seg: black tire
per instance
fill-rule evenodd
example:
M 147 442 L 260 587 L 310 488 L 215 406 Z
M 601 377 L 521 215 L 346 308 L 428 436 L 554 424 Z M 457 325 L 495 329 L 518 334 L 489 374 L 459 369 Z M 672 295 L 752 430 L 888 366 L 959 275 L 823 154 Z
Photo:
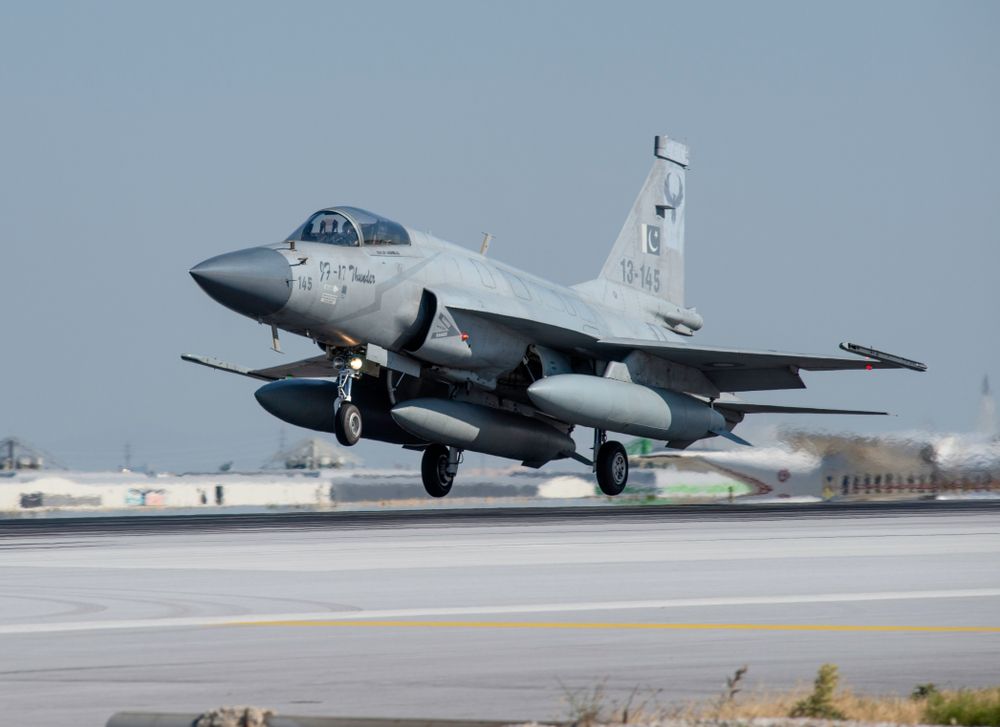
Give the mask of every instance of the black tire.
M 623 491 L 627 483 L 629 471 L 628 455 L 623 445 L 616 441 L 608 441 L 603 444 L 598 451 L 596 463 L 596 472 L 598 484 L 603 493 L 609 496 L 616 496 Z
M 353 446 L 361 439 L 362 431 L 362 418 L 361 413 L 357 406 L 350 402 L 342 402 L 335 416 L 335 434 L 338 441 L 344 446 Z
M 432 497 L 439 498 L 446 496 L 450 491 L 452 487 L 454 476 L 447 473 L 449 454 L 449 449 L 443 445 L 433 444 L 424 451 L 421 464 L 421 472 L 423 484 L 427 493 Z

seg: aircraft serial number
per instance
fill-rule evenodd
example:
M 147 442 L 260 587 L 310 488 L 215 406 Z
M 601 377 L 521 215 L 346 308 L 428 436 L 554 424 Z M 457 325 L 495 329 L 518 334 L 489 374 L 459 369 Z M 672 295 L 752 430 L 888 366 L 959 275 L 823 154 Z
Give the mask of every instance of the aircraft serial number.
M 621 258 L 620 263 L 622 271 L 623 281 L 629 285 L 637 285 L 644 289 L 654 292 L 659 292 L 661 283 L 660 278 L 660 270 L 644 264 L 643 265 L 635 266 L 632 260 L 627 258 Z

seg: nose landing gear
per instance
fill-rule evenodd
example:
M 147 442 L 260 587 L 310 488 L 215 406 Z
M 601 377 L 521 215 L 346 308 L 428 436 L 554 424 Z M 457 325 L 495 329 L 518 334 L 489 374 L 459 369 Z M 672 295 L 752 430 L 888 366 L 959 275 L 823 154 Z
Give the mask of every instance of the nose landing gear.
M 351 392 L 353 381 L 361 376 L 363 361 L 360 356 L 354 355 L 347 357 L 338 355 L 333 358 L 334 367 L 337 371 L 337 382 L 338 390 L 337 407 L 334 424 L 335 435 L 339 443 L 344 446 L 353 446 L 360 440 L 362 433 L 362 416 L 358 407 L 351 402 Z
M 356 405 L 348 401 L 344 401 L 339 406 L 335 416 L 335 435 L 339 443 L 345 446 L 352 446 L 360 440 L 362 432 L 362 414 Z

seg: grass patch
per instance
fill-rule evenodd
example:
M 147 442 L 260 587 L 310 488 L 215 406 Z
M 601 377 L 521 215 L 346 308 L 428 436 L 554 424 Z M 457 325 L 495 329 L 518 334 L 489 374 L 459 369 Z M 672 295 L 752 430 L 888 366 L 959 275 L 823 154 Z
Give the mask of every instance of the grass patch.
M 960 725 L 970 725 L 986 727 L 1000 727 L 1000 686 L 986 689 L 971 690 L 941 691 L 935 690 L 926 697 L 925 719 L 931 724 Z
M 834 703 L 834 697 L 839 680 L 839 674 L 836 666 L 832 664 L 824 664 L 820 668 L 814 682 L 813 692 L 795 704 L 788 716 L 795 718 L 800 718 L 804 717 L 839 720 L 845 719 L 844 713 L 839 710 Z
M 906 697 L 892 696 L 873 696 L 856 694 L 850 690 L 841 690 L 830 701 L 830 709 L 840 715 L 839 719 L 873 722 L 888 722 L 907 725 L 923 724 L 924 705 Z M 808 700 L 812 692 L 800 689 L 786 692 L 751 692 L 721 709 L 704 709 L 696 705 L 683 715 L 695 719 L 706 719 L 713 718 L 723 720 L 788 717 L 804 700 Z

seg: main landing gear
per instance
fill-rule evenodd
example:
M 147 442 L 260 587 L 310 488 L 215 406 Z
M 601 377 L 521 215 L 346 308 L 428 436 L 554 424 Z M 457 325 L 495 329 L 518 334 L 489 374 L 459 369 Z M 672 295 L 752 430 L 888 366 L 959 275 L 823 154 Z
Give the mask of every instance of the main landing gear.
M 617 441 L 607 441 L 605 430 L 595 429 L 594 438 L 594 469 L 601 492 L 609 496 L 616 496 L 623 491 L 627 483 L 629 471 L 628 455 L 623 445 Z
M 606 441 L 606 433 L 602 430 L 596 430 L 594 444 L 595 455 L 593 468 L 600 488 L 605 495 L 614 496 L 619 495 L 626 487 L 629 471 L 628 455 L 623 445 L 617 441 Z M 459 466 L 462 460 L 462 450 L 440 444 L 431 444 L 423 452 L 421 463 L 421 472 L 422 482 L 427 493 L 432 497 L 439 498 L 446 496 L 451 490 Z
M 440 444 L 432 444 L 424 450 L 421 463 L 421 472 L 423 484 L 427 493 L 432 497 L 439 498 L 446 496 L 451 490 L 458 467 L 462 460 L 462 450 Z

